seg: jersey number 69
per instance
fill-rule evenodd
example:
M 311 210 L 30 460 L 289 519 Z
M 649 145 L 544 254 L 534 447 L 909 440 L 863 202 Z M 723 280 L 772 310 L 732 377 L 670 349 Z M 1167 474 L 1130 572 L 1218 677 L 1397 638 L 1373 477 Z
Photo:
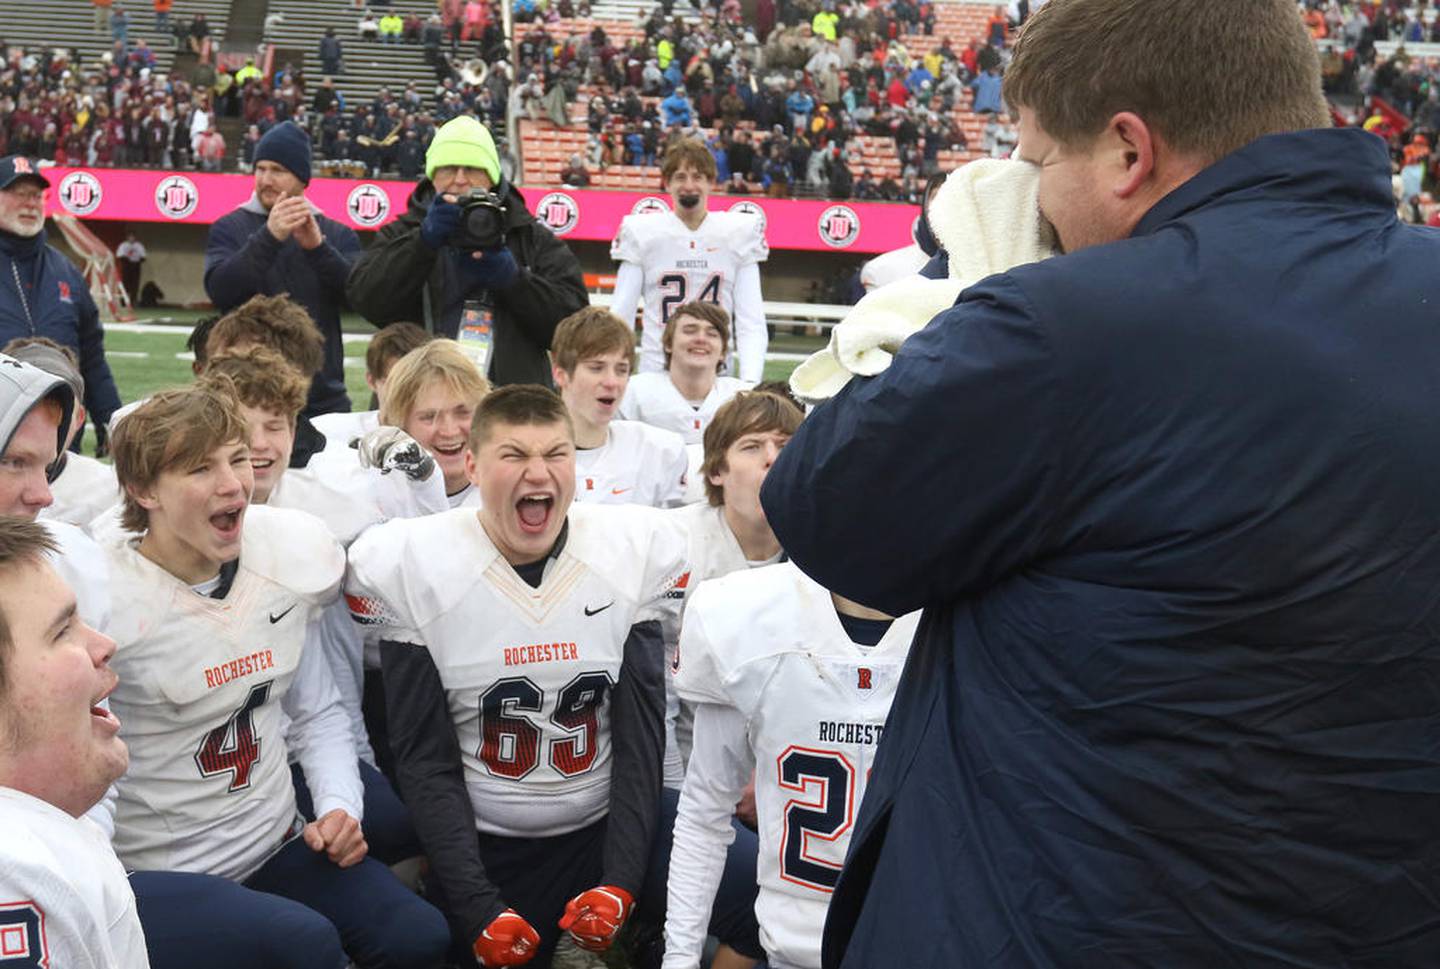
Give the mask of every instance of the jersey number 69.
M 526 676 L 499 680 L 480 696 L 481 744 L 477 757 L 492 775 L 518 780 L 529 774 L 539 763 L 541 730 L 525 713 L 541 713 L 544 707 L 544 691 Z M 593 765 L 597 756 L 599 728 L 598 712 L 613 684 L 608 673 L 601 671 L 580 673 L 559 691 L 550 721 L 567 735 L 550 740 L 548 755 L 551 766 L 560 774 L 567 777 L 587 772 Z

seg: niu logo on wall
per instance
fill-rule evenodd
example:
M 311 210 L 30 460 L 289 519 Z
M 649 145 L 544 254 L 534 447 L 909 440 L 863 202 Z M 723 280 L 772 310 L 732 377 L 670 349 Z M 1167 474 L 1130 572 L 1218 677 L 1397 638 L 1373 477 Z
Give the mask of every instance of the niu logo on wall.
M 165 178 L 158 185 L 155 192 L 155 203 L 158 211 L 168 219 L 184 219 L 193 213 L 198 205 L 199 195 L 195 184 L 185 176 L 173 175 Z
M 574 230 L 578 222 L 580 212 L 577 202 L 568 194 L 561 192 L 551 192 L 541 198 L 536 207 L 536 214 L 554 235 L 563 236 Z
M 77 171 L 66 175 L 60 183 L 58 192 L 60 201 L 66 211 L 76 216 L 86 216 L 95 211 L 101 203 L 103 196 L 102 185 L 98 179 L 87 172 Z
M 847 248 L 857 240 L 860 229 L 860 219 L 853 209 L 844 205 L 834 205 L 827 208 L 821 213 L 817 225 L 818 232 L 823 242 L 834 248 Z
M 669 212 L 671 209 L 668 201 L 656 196 L 645 196 L 636 202 L 632 208 L 632 213 L 637 215 L 661 212 Z
M 362 227 L 369 228 L 377 226 L 386 220 L 391 209 L 388 195 L 376 185 L 366 183 L 353 188 L 346 199 L 347 210 L 353 222 Z
M 765 209 L 757 203 L 747 200 L 740 200 L 730 207 L 729 211 L 734 212 L 752 215 L 759 219 L 760 224 L 762 231 L 766 228 L 767 223 Z

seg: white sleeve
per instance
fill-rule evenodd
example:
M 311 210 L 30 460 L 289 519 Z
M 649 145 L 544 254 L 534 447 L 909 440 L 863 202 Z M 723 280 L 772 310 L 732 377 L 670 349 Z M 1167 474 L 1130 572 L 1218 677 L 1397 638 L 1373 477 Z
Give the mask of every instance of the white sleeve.
M 666 745 L 663 772 L 663 786 L 678 791 L 683 784 L 685 769 L 684 757 L 679 744 L 677 728 L 681 707 L 681 703 L 675 688 L 674 679 L 668 657 L 665 676 L 666 694 L 665 723 L 665 735 Z M 670 648 L 667 643 L 667 652 L 673 652 Z
M 627 323 L 633 323 L 642 292 L 644 279 L 644 270 L 637 262 L 621 262 L 617 275 L 616 285 L 612 295 L 610 307 L 614 314 Z
M 735 346 L 740 379 L 754 383 L 763 380 L 768 337 L 758 264 L 750 263 L 740 268 L 735 285 L 735 303 L 734 322 Z
M 364 640 L 358 625 L 352 621 L 347 604 L 341 599 L 327 607 L 317 622 L 319 643 L 329 668 L 343 708 L 349 722 L 358 757 L 373 767 L 376 763 L 374 752 L 370 744 L 362 710 L 364 667 Z
M 666 463 L 662 472 L 664 476 L 657 497 L 656 507 L 665 508 L 674 508 L 685 504 L 689 466 L 689 455 L 681 439 L 676 435 L 680 445 L 666 455 Z
M 664 969 L 698 969 L 715 893 L 722 878 L 727 848 L 735 836 L 730 822 L 735 806 L 754 773 L 754 757 L 748 741 L 747 724 L 743 715 L 732 707 L 706 703 L 696 709 L 694 747 L 678 806 L 668 877 Z
M 322 616 L 311 621 L 301 659 L 290 688 L 282 700 L 282 708 L 292 721 L 288 736 L 292 752 L 300 763 L 312 795 L 316 819 L 339 807 L 357 820 L 363 819 L 363 787 L 359 777 L 357 755 L 350 722 L 345 713 L 319 638 Z

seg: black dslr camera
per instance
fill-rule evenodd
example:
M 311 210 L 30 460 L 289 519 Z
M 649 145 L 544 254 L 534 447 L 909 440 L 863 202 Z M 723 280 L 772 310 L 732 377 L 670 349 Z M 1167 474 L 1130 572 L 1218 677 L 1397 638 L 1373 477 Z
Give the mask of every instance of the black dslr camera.
M 491 249 L 504 243 L 507 210 L 504 198 L 496 193 L 480 189 L 473 189 L 456 200 L 462 211 L 460 225 L 448 238 L 449 245 L 462 249 L 477 251 Z

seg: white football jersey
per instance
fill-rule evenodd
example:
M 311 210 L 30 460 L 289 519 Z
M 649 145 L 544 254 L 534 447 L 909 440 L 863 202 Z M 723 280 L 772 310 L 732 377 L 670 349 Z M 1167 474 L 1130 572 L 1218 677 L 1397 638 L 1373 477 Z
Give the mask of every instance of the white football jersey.
M 346 594 L 357 622 L 382 626 L 384 639 L 425 645 L 447 695 L 478 830 L 511 837 L 546 837 L 573 831 L 604 817 L 609 807 L 611 760 L 609 695 L 620 673 L 625 642 L 633 624 L 652 619 L 672 629 L 688 577 L 682 534 L 660 513 L 644 507 L 571 507 L 563 549 L 548 563 L 539 589 L 527 584 L 496 550 L 472 509 L 459 509 L 424 518 L 390 522 L 366 532 L 351 548 Z
M 443 475 L 436 467 L 424 481 L 415 481 L 399 471 L 385 473 L 360 466 L 357 452 L 349 450 L 332 457 L 314 455 L 306 467 L 286 469 L 266 502 L 273 507 L 293 508 L 310 513 L 324 521 L 341 545 L 347 545 L 367 527 L 393 518 L 415 517 L 447 509 Z
M 895 620 L 875 647 L 859 646 L 846 635 L 829 593 L 789 562 L 705 581 L 697 587 L 686 609 L 675 682 L 682 698 L 698 704 L 695 745 L 682 796 L 672 858 L 670 907 L 677 929 L 692 921 L 698 904 L 708 913 L 714 887 L 703 877 L 693 880 L 702 840 L 728 839 L 728 811 L 754 769 L 759 841 L 757 914 L 761 940 L 773 965 L 819 967 L 821 934 L 830 896 L 844 861 L 851 831 L 920 613 Z M 706 736 L 708 704 L 731 716 L 738 737 Z M 697 812 L 719 807 L 709 827 L 725 829 L 711 837 L 696 826 Z M 696 942 L 693 930 L 676 932 L 677 955 Z M 667 966 L 672 964 L 667 920 Z M 708 914 L 698 922 L 701 940 Z
M 326 439 L 325 447 L 321 453 L 328 457 L 333 456 L 339 458 L 344 457 L 346 452 L 355 453 L 355 449 L 350 447 L 350 443 L 379 426 L 379 411 L 353 411 L 328 413 L 309 418 L 311 423 Z
M 55 520 L 41 520 L 40 524 L 45 527 L 58 546 L 58 553 L 50 559 L 52 564 L 76 595 L 78 612 L 82 620 L 92 628 L 103 633 L 107 631 L 110 620 L 111 604 L 108 561 L 102 548 L 78 526 Z
M 683 628 L 684 606 L 701 582 L 751 567 L 724 516 L 723 506 L 712 506 L 705 502 L 697 502 L 669 511 L 670 519 L 677 523 L 687 536 L 687 558 L 690 565 L 690 581 L 681 604 L 681 624 Z M 691 747 L 691 729 L 693 722 L 693 704 L 682 704 L 676 691 L 673 673 L 678 653 L 678 635 L 667 639 L 667 686 L 665 786 L 677 789 L 681 786 Z
M 281 707 L 300 673 L 309 684 L 320 671 L 344 738 L 350 734 L 319 650 L 305 650 L 309 625 L 335 597 L 343 576 L 345 554 L 322 523 L 312 516 L 294 510 L 252 506 L 246 510 L 238 569 L 224 599 L 206 597 L 139 553 L 134 540 L 110 550 L 113 608 L 111 635 L 118 647 L 112 662 L 120 683 L 109 699 L 131 753 L 129 771 L 120 781 L 114 842 L 118 855 L 132 869 L 192 871 L 242 880 L 258 868 L 291 832 L 296 810 L 284 731 L 287 717 L 298 713 Z M 323 797 L 306 765 L 320 814 Z M 356 759 L 352 745 L 346 753 L 352 772 Z
M 688 469 L 688 457 L 683 440 L 677 434 L 635 421 L 614 420 L 608 426 L 606 443 L 597 448 L 577 449 L 575 502 L 591 504 L 637 504 L 660 508 L 673 507 L 683 503 Z
M 316 454 L 306 467 L 286 469 L 268 498 L 268 506 L 294 508 L 314 515 L 324 521 L 340 544 L 347 547 L 364 529 L 392 518 L 416 517 L 448 509 L 442 474 L 437 467 L 425 481 L 415 481 L 397 471 L 383 474 L 378 470 L 361 467 L 357 452 L 347 448 L 328 458 Z M 316 644 L 323 650 L 348 719 L 359 758 L 373 766 L 375 759 L 362 709 L 366 645 L 361 628 L 351 621 L 344 602 L 336 599 L 313 630 Z M 377 645 L 371 642 L 372 668 L 378 667 Z
M 56 969 L 148 969 L 149 960 L 134 897 L 124 869 L 103 833 L 89 819 L 73 817 L 53 805 L 18 790 L 0 787 L 0 830 L 6 832 L 0 842 L 0 966 L 49 967 Z
M 53 498 L 52 504 L 40 512 L 39 519 L 59 521 L 82 527 L 87 526 L 96 516 L 119 501 L 121 496 L 116 477 L 112 467 L 85 455 L 68 453 L 63 471 L 50 485 Z
M 641 371 L 657 371 L 665 369 L 661 338 L 664 327 L 674 309 L 689 301 L 717 302 L 735 321 L 737 317 L 735 287 L 742 268 L 767 260 L 769 252 L 762 220 L 749 212 L 711 211 L 694 232 L 672 211 L 625 215 L 612 245 L 611 256 L 615 261 L 632 263 L 643 269 Z M 624 316 L 624 307 L 616 309 Z
M 749 389 L 753 384 L 732 377 L 718 376 L 710 392 L 698 406 L 685 399 L 671 381 L 667 372 L 638 373 L 631 377 L 619 410 L 619 416 L 625 420 L 638 421 L 680 434 L 686 445 L 703 444 L 703 434 L 718 409 L 738 392 Z

